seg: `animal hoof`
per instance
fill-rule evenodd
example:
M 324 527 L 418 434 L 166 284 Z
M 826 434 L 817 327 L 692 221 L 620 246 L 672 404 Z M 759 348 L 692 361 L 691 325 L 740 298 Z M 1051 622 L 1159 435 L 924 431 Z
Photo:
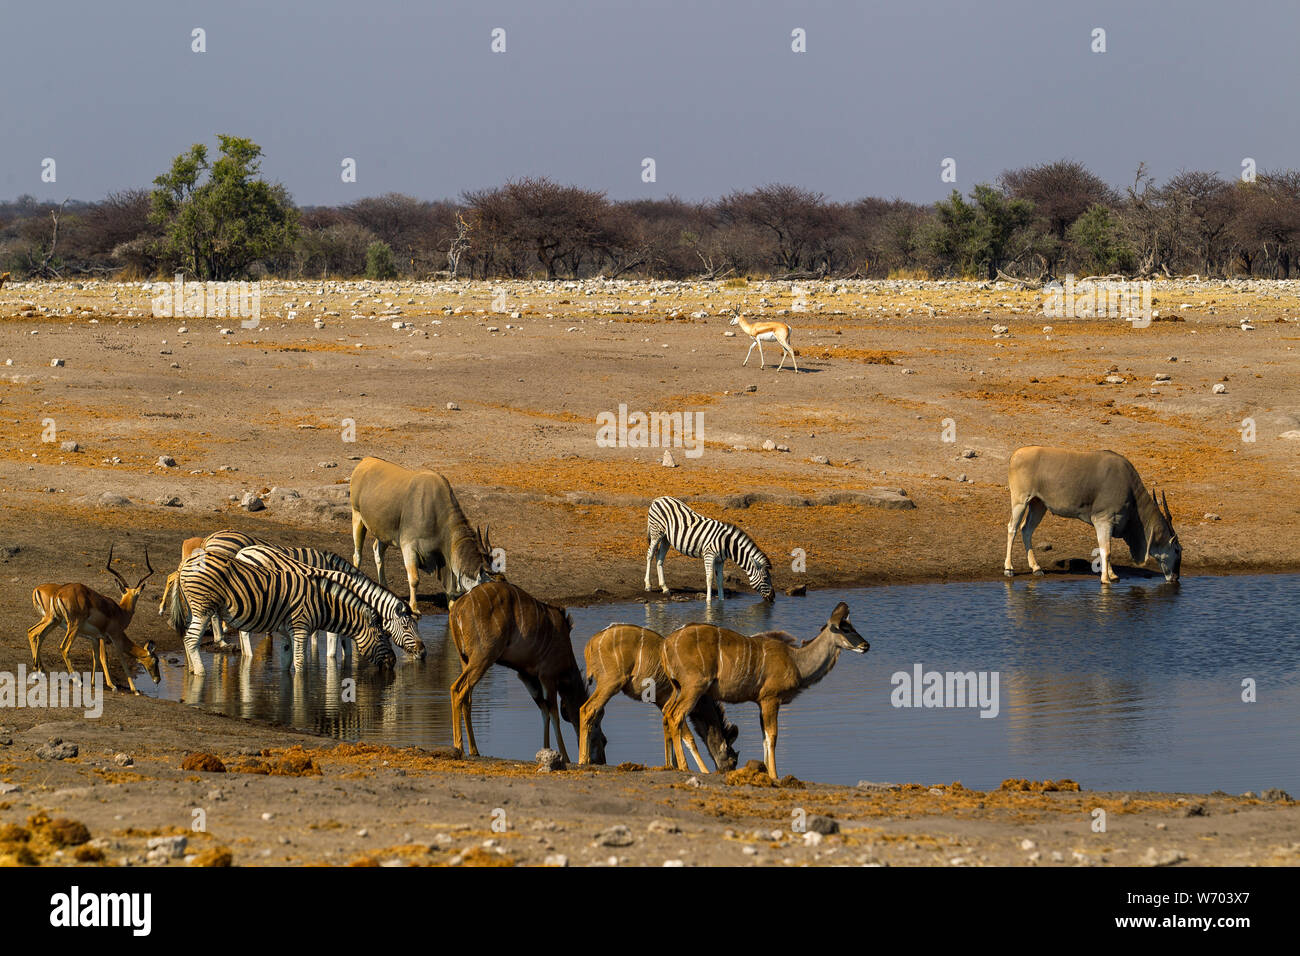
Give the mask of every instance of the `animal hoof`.
M 1009 578 L 1014 577 L 1015 573 L 1012 569 L 1004 569 L 1004 576 Z
M 1039 577 L 1044 576 L 1044 571 L 1040 568 L 1038 569 L 1034 569 L 1033 574 L 1034 576 Z

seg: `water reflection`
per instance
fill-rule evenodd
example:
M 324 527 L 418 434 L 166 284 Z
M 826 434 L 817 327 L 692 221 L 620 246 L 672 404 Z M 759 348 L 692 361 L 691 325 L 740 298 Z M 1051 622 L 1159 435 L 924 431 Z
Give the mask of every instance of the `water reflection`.
M 720 602 L 662 601 L 572 609 L 577 660 L 588 638 L 613 620 L 643 625 L 665 634 L 693 621 L 708 621 L 748 633 L 781 627 L 803 640 L 814 636 L 838 601 L 845 600 L 872 649 L 866 656 L 844 655 L 830 675 L 782 711 L 782 770 L 802 777 L 851 783 L 860 778 L 933 781 L 961 779 L 971 786 L 995 786 L 1004 776 L 1073 777 L 1089 788 L 1247 789 L 1300 787 L 1300 751 L 1293 728 L 1300 713 L 1300 575 L 1185 579 L 1181 586 L 1137 577 L 1103 589 L 1092 579 L 1028 578 L 983 583 L 920 585 L 820 592 L 770 605 L 746 594 Z M 320 646 L 303 672 L 293 673 L 290 653 L 276 642 L 261 641 L 250 656 L 205 654 L 206 678 L 188 676 L 178 654 L 165 663 L 161 694 L 207 709 L 349 739 L 429 747 L 450 743 L 450 684 L 461 668 L 441 615 L 427 615 L 420 628 L 429 653 L 424 662 L 402 658 L 388 675 L 326 660 Z M 542 741 L 536 708 L 512 671 L 491 667 L 474 696 L 475 730 L 483 753 L 529 760 Z M 891 675 L 919 664 L 926 670 L 999 672 L 1000 706 L 997 719 L 982 719 L 976 709 L 896 708 L 890 704 Z M 645 705 L 618 697 L 605 714 L 611 760 L 658 764 L 663 758 L 659 724 Z M 737 745 L 742 760 L 762 756 L 756 706 L 734 705 L 727 712 L 742 730 Z M 1258 703 L 1241 702 L 1241 678 L 1252 677 L 1262 685 Z M 566 746 L 577 737 L 566 723 Z

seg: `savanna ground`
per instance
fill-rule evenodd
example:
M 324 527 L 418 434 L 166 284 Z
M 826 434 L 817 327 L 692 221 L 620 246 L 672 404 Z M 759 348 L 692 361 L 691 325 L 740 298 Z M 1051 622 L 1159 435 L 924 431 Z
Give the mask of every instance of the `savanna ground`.
M 263 282 L 260 326 L 242 329 L 238 318 L 151 318 L 152 289 L 108 283 L 19 283 L 0 293 L 0 468 L 4 515 L 0 536 L 0 671 L 26 662 L 33 585 L 75 579 L 115 594 L 102 566 L 111 542 L 127 578 L 142 575 L 144 545 L 160 573 L 175 567 L 181 539 L 225 527 L 350 554 L 346 480 L 355 459 L 369 454 L 446 473 L 470 516 L 505 550 L 508 577 L 544 599 L 574 604 L 641 596 L 645 506 L 654 495 L 675 494 L 750 531 L 773 558 L 778 588 L 1000 577 L 1006 538 L 1005 460 L 1018 445 L 1037 443 L 1116 449 L 1167 494 L 1185 552 L 1183 574 L 1297 570 L 1300 283 L 1155 282 L 1156 321 L 1142 329 L 1118 319 L 1044 318 L 1041 292 L 985 283 L 851 282 L 739 284 L 626 282 L 384 283 Z M 879 791 L 815 785 L 774 788 L 661 771 L 575 770 L 540 777 L 529 766 L 443 754 L 351 748 L 174 704 L 116 695 L 95 722 L 56 711 L 0 711 L 0 780 L 20 788 L 0 794 L 0 856 L 17 860 L 141 862 L 150 836 L 189 834 L 189 853 L 228 846 L 236 864 L 326 861 L 539 862 L 559 853 L 572 862 L 689 863 L 1300 863 L 1300 809 L 1291 800 L 1212 796 L 960 790 L 946 781 Z M 626 404 L 629 411 L 703 413 L 705 445 L 699 458 L 672 448 L 677 467 L 662 466 L 663 449 L 598 447 L 596 417 Z M 801 371 L 761 369 L 723 310 L 791 323 Z M 1096 539 L 1088 525 L 1047 517 L 1035 539 L 1049 573 L 1087 573 Z M 180 643 L 154 614 L 162 573 L 149 585 L 130 633 L 174 652 Z M 842 829 L 818 842 L 791 831 L 794 808 L 837 817 Z M 703 589 L 699 562 L 671 556 L 667 580 L 682 592 Z M 39 814 L 83 821 L 95 842 L 79 852 Z M 208 751 L 244 774 L 180 770 L 183 757 Z M 48 762 L 34 753 L 52 735 L 79 744 L 78 757 Z M 915 509 L 877 507 L 867 491 L 904 488 Z M 631 828 L 629 846 L 601 845 L 595 834 L 619 823 Z M 1090 831 L 1092 809 L 1109 810 L 1108 833 Z M 402 593 L 401 571 L 390 552 L 387 581 Z M 207 833 L 190 832 L 193 809 L 207 813 Z M 252 491 L 267 507 L 253 514 L 239 504 Z M 505 810 L 506 833 L 491 830 L 495 809 Z M 792 570 L 794 550 L 806 552 L 806 571 Z

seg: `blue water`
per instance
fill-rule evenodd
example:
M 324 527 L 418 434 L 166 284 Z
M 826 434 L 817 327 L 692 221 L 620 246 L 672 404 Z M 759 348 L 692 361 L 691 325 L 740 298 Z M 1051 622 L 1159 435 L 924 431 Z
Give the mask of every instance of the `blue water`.
M 1283 789 L 1300 794 L 1300 574 L 1185 578 L 1179 587 L 1151 577 L 1102 589 L 1095 580 L 1018 578 L 1010 581 L 935 584 L 814 592 L 806 598 L 781 598 L 771 607 L 743 593 L 709 609 L 701 600 L 573 608 L 575 653 L 581 667 L 583 646 L 591 634 L 613 621 L 641 624 L 666 634 L 685 623 L 707 619 L 747 633 L 781 627 L 804 639 L 814 636 L 839 600 L 848 602 L 855 627 L 872 643 L 868 655 L 842 654 L 830 676 L 781 709 L 778 772 L 821 781 L 961 782 L 985 790 L 1007 777 L 1074 778 L 1087 789 L 1144 789 L 1195 792 Z M 280 649 L 268 643 L 246 664 L 236 656 L 204 655 L 209 675 L 201 682 L 184 674 L 178 654 L 165 664 L 161 695 L 234 715 L 272 721 L 338 737 L 426 747 L 451 743 L 448 689 L 460 666 L 445 634 L 446 616 L 428 615 L 422 628 L 430 653 L 425 662 L 401 661 L 392 678 L 358 675 L 355 704 L 341 702 L 343 682 L 353 670 L 317 662 L 295 680 Z M 528 760 L 541 746 L 542 717 L 513 673 L 494 666 L 474 694 L 475 730 L 481 753 Z M 986 719 L 975 707 L 903 708 L 891 704 L 892 674 L 912 671 L 919 662 L 924 671 L 998 673 L 998 716 Z M 619 695 L 605 711 L 609 762 L 662 763 L 662 738 L 657 710 Z M 762 756 L 756 704 L 733 704 L 727 714 L 738 726 L 741 761 Z M 1255 681 L 1256 702 L 1242 701 L 1245 679 Z M 576 732 L 565 723 L 566 745 L 576 758 Z

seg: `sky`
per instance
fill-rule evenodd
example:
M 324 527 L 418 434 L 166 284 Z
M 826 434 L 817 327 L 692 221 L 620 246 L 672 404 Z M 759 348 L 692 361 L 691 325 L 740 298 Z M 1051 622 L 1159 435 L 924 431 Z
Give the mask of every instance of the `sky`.
M 263 174 L 285 185 L 300 205 L 337 204 L 394 191 L 436 200 L 531 174 L 604 191 L 613 199 L 680 197 L 694 201 L 774 182 L 794 183 L 842 201 L 870 195 L 929 202 L 994 179 L 1004 170 L 1064 158 L 1079 160 L 1115 187 L 1130 184 L 1139 161 L 1160 181 L 1184 169 L 1210 169 L 1235 178 L 1248 157 L 1262 170 L 1299 167 L 1300 5 L 1296 0 L 1071 2 L 1056 0 L 898 0 L 891 2 L 648 0 L 457 2 L 409 0 L 169 0 L 6 0 L 0 22 L 0 199 L 96 200 L 114 190 L 147 185 L 195 141 L 215 149 L 217 132 L 249 137 L 264 149 Z M 355 159 L 356 182 L 343 182 L 342 162 Z M 203 29 L 206 52 L 192 51 L 194 29 Z M 504 30 L 505 52 L 491 49 L 496 29 Z M 945 159 L 954 160 L 955 182 L 942 179 Z M 794 30 L 804 30 L 805 52 L 794 52 Z M 1105 52 L 1093 52 L 1097 28 L 1104 30 Z M 646 158 L 654 159 L 654 182 L 642 178 Z

